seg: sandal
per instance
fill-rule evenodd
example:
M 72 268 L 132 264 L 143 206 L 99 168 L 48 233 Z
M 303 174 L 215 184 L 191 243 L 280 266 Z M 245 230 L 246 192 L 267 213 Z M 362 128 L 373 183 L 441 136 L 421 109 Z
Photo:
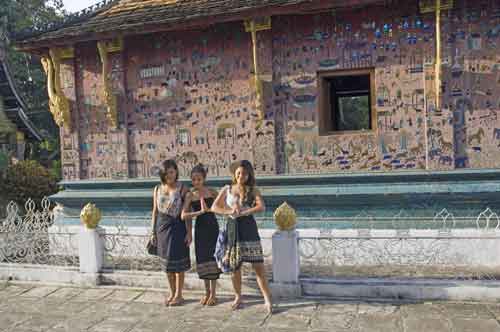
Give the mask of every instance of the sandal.
M 184 302 L 184 298 L 179 298 L 177 299 L 176 298 L 172 299 L 169 303 L 169 305 L 170 307 L 175 306 L 179 306 L 183 304 Z
M 232 311 L 240 309 L 242 304 L 241 298 L 237 299 L 235 299 L 231 305 L 231 309 L 234 310 Z

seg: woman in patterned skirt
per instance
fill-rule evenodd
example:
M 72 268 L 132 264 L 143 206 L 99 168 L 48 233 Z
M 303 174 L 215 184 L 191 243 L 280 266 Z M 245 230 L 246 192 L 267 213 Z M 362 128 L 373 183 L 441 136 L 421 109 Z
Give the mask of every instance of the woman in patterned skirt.
M 218 223 L 215 214 L 209 210 L 217 195 L 217 191 L 205 186 L 206 175 L 206 171 L 203 165 L 199 164 L 192 169 L 191 176 L 193 188 L 191 192 L 187 194 L 182 214 L 182 219 L 186 220 L 195 218 L 195 242 L 196 268 L 200 279 L 204 280 L 205 286 L 205 296 L 199 301 L 203 305 L 207 305 L 212 306 L 216 304 L 216 282 L 221 272 L 218 267 L 214 257 L 215 248 L 219 231 Z
M 161 185 L 156 186 L 154 192 L 152 221 L 153 225 L 153 240 L 157 247 L 158 256 L 162 258 L 170 289 L 170 296 L 165 298 L 165 305 L 173 306 L 182 304 L 184 300 L 182 294 L 184 283 L 184 272 L 190 269 L 190 265 L 189 247 L 192 240 L 191 231 L 192 226 L 190 221 L 184 222 L 181 219 L 181 215 L 184 199 L 188 191 L 187 188 L 178 182 L 178 168 L 174 160 L 167 160 L 162 163 L 159 174 L 160 175 Z
M 242 160 L 232 167 L 232 185 L 224 187 L 220 192 L 211 208 L 214 212 L 228 216 L 228 222 L 226 225 L 226 229 L 228 236 L 227 241 L 230 245 L 227 246 L 225 255 L 223 260 L 231 260 L 232 279 L 235 296 L 232 306 L 233 310 L 238 309 L 242 303 L 241 290 L 241 263 L 246 262 L 251 263 L 255 271 L 259 287 L 264 297 L 266 311 L 272 314 L 272 304 L 271 295 L 267 280 L 265 276 L 262 247 L 258 230 L 253 214 L 265 211 L 265 207 L 263 199 L 255 184 L 254 170 L 250 162 L 246 160 Z

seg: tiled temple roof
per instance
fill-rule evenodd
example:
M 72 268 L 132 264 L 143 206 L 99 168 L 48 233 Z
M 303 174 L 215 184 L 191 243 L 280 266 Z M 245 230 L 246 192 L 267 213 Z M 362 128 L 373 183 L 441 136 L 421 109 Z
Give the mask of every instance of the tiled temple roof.
M 205 24 L 242 19 L 244 15 L 248 17 L 262 15 L 276 15 L 281 10 L 291 9 L 295 6 L 306 6 L 310 9 L 354 6 L 369 3 L 383 2 L 383 0 L 331 0 L 327 1 L 315 0 L 115 0 L 107 0 L 85 11 L 72 15 L 59 24 L 36 31 L 26 31 L 14 37 L 19 48 L 30 49 L 45 47 L 55 40 L 57 44 L 62 44 L 77 40 L 89 40 L 98 39 L 98 36 L 112 31 L 120 33 L 135 34 L 166 30 L 173 30 L 189 23 L 201 25 L 203 19 Z

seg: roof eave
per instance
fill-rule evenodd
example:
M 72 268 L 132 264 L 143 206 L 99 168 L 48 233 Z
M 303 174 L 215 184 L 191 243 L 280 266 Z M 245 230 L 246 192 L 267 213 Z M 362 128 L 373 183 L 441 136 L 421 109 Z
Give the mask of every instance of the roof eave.
M 19 108 L 14 108 L 3 110 L 7 115 L 12 112 L 16 112 L 14 123 L 15 127 L 16 125 L 17 130 L 22 132 L 28 137 L 33 140 L 40 142 L 45 138 L 34 125 L 22 109 L 18 107 Z
M 35 139 L 39 142 L 41 142 L 42 141 L 44 137 L 43 136 L 38 130 L 27 116 L 24 111 L 21 107 L 18 111 L 18 113 L 25 126 L 30 130 L 30 132 Z
M 14 46 L 17 50 L 40 55 L 46 54 L 48 49 L 54 47 L 62 47 L 72 45 L 78 43 L 126 36 L 146 34 L 150 33 L 192 29 L 209 26 L 218 23 L 225 23 L 235 21 L 240 21 L 262 16 L 263 11 L 268 16 L 317 13 L 319 11 L 325 11 L 333 9 L 343 9 L 376 4 L 385 4 L 388 0 L 350 0 L 316 1 L 308 0 L 296 4 L 273 6 L 266 6 L 241 10 L 215 15 L 203 15 L 189 19 L 176 19 L 166 23 L 155 23 L 149 24 L 139 23 L 125 27 L 127 28 L 102 31 L 96 31 L 92 33 L 85 33 L 74 35 L 67 35 L 51 38 L 43 38 L 43 34 L 35 37 L 22 40 L 13 41 Z M 136 29 L 140 26 L 141 29 Z
M 16 87 L 16 85 L 13 79 L 9 69 L 8 63 L 6 57 L 0 63 L 2 66 L 8 82 L 10 89 L 16 98 L 18 103 L 19 107 L 16 107 L 17 113 L 23 124 L 30 132 L 31 136 L 32 136 L 38 141 L 42 141 L 43 137 L 38 130 L 27 116 L 24 110 L 27 109 L 24 101 L 18 93 Z M 6 110 L 11 112 L 12 110 Z

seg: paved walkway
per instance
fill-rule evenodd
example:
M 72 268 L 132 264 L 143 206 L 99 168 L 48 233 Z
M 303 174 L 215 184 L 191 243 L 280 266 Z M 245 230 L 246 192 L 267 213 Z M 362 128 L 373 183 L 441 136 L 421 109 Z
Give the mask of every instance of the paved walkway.
M 456 332 L 500 332 L 500 304 L 474 303 L 418 303 L 414 304 L 347 302 L 342 302 L 308 299 L 281 302 L 277 305 L 276 313 L 271 316 L 264 314 L 259 298 L 247 298 L 247 303 L 242 310 L 232 312 L 228 309 L 231 298 L 227 295 L 221 295 L 221 304 L 215 307 L 202 307 L 196 302 L 201 294 L 192 292 L 186 293 L 187 304 L 182 307 L 167 308 L 161 305 L 163 293 L 143 290 L 104 287 L 96 288 L 81 288 L 5 283 L 0 283 L 0 331 L 57 331 L 132 332 L 159 331 L 206 332 L 225 331 L 232 332 L 301 331 L 337 331 L 377 331 L 390 332 L 394 331 L 417 332 L 451 331 Z

